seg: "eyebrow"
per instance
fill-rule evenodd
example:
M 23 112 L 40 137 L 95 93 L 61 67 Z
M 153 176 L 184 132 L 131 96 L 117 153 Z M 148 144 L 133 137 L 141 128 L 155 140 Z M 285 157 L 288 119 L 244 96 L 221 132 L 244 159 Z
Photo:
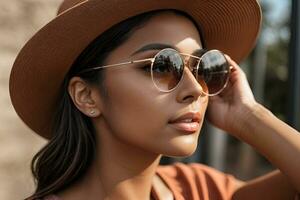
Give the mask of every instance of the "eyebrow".
M 178 48 L 172 45 L 160 43 L 150 43 L 152 44 L 148 44 L 144 46 L 138 50 L 134 52 L 131 56 L 135 55 L 142 52 L 153 50 L 161 50 L 167 48 L 171 48 L 177 50 L 179 52 L 180 52 Z M 205 49 L 196 49 L 196 51 L 195 49 L 191 55 L 200 56 L 205 52 Z

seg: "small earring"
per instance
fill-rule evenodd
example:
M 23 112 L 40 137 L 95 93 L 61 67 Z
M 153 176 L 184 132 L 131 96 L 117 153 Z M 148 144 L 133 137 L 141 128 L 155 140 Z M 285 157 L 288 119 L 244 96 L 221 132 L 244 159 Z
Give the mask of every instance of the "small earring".
M 94 109 L 93 111 L 92 109 L 90 112 L 91 115 L 94 115 L 95 113 Z

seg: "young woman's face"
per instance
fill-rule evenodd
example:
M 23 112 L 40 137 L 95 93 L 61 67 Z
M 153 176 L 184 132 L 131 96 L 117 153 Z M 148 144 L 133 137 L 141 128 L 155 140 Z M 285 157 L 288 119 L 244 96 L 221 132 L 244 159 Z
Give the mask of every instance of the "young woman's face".
M 103 98 L 104 106 L 102 112 L 102 122 L 97 125 L 100 134 L 111 134 L 115 140 L 124 144 L 136 147 L 149 152 L 171 156 L 187 156 L 193 153 L 195 149 L 207 106 L 208 98 L 202 94 L 202 89 L 190 71 L 186 67 L 184 73 L 184 77 L 179 86 L 171 92 L 165 93 L 158 90 L 154 85 L 152 81 L 150 72 L 143 67 L 148 63 L 143 64 L 132 64 L 121 67 L 110 68 L 106 69 L 104 84 L 107 90 L 108 98 Z M 138 50 L 147 45 L 152 44 L 163 44 L 177 48 L 180 52 L 191 54 L 196 50 L 202 48 L 198 31 L 192 22 L 188 19 L 170 12 L 165 12 L 151 18 L 146 24 L 135 31 L 127 41 L 112 52 L 106 61 L 106 64 L 113 64 L 131 60 L 137 60 L 153 57 L 159 50 L 155 49 L 133 54 Z M 174 123 L 169 122 L 188 113 L 195 113 L 199 114 L 199 122 L 194 131 L 187 130 L 192 124 L 188 122 Z M 100 129 L 105 129 L 107 133 Z

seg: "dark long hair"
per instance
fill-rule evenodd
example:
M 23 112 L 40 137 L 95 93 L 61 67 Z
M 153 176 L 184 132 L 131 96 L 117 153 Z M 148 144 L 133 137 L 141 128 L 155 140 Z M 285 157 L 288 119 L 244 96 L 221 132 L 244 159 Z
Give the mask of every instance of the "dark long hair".
M 73 76 L 78 76 L 88 83 L 98 85 L 100 93 L 105 96 L 106 94 L 104 83 L 105 77 L 105 70 L 101 70 L 80 74 L 79 72 L 88 67 L 93 67 L 102 65 L 109 54 L 120 45 L 125 42 L 136 29 L 143 25 L 154 15 L 162 11 L 152 11 L 126 20 L 114 26 L 99 36 L 87 46 L 85 50 L 78 56 L 64 80 L 61 90 L 61 94 L 58 108 L 56 112 L 55 123 L 53 129 L 53 134 L 51 139 L 34 157 L 32 161 L 31 168 L 37 186 L 35 193 L 27 199 L 41 199 L 46 196 L 61 191 L 75 182 L 82 178 L 89 167 L 94 158 L 96 145 L 95 135 L 95 131 L 91 120 L 77 109 L 69 95 L 67 88 L 70 80 Z M 175 14 L 185 16 L 192 20 L 198 29 L 200 36 L 201 31 L 192 18 L 186 14 L 179 11 L 172 10 Z

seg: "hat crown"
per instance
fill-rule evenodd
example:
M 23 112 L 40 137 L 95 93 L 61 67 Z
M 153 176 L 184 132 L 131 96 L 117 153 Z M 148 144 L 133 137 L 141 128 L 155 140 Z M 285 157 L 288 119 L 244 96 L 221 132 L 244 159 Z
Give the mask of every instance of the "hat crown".
M 86 1 L 88 0 L 64 0 L 59 7 L 57 14 L 58 15 L 67 10 L 77 5 Z

